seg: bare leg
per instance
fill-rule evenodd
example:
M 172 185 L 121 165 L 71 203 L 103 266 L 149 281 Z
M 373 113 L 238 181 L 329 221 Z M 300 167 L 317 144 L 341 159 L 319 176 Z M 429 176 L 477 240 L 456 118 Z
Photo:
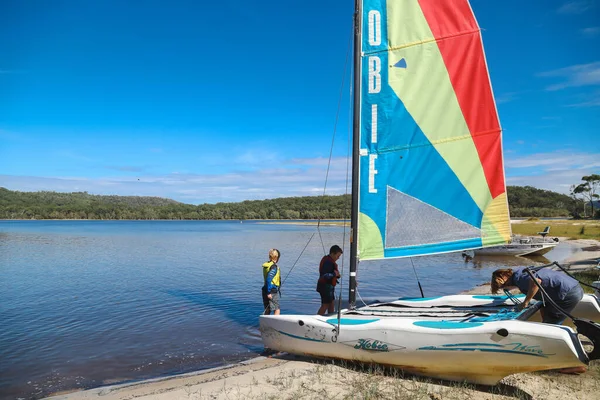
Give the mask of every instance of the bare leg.
M 278 309 L 274 311 L 274 315 L 280 315 L 280 309 Z
M 328 308 L 328 312 L 330 313 L 333 313 L 334 311 L 334 303 L 333 301 L 329 304 Z
M 327 310 L 329 306 L 329 304 L 322 304 L 318 311 L 318 315 L 325 315 L 325 313 Z

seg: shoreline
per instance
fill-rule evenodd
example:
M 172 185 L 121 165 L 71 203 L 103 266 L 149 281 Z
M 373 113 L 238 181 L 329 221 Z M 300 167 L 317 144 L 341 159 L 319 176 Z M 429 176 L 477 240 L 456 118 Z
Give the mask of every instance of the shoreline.
M 531 399 L 562 399 L 569 391 L 576 399 L 595 399 L 600 388 L 600 363 L 594 361 L 586 373 L 576 376 L 556 373 L 551 371 L 511 375 L 503 379 L 500 384 L 492 387 L 483 387 L 440 381 L 381 370 L 366 370 L 351 363 L 296 356 L 284 354 L 271 357 L 260 356 L 234 364 L 182 374 L 129 382 L 83 390 L 56 393 L 47 398 L 57 400 L 84 400 L 100 397 L 105 399 L 144 398 L 156 400 L 167 399 L 218 399 L 245 398 L 252 399 L 325 397 L 330 398 L 348 398 L 372 396 L 373 387 L 368 387 L 374 383 L 378 384 L 379 395 L 390 398 L 411 398 L 438 399 L 448 398 L 469 400 L 526 398 Z M 600 261 L 600 241 L 591 239 L 567 240 L 576 247 L 576 251 L 559 263 L 571 270 L 581 270 L 596 267 Z M 460 294 L 490 294 L 489 284 L 484 283 Z M 400 397 L 396 393 L 406 393 Z

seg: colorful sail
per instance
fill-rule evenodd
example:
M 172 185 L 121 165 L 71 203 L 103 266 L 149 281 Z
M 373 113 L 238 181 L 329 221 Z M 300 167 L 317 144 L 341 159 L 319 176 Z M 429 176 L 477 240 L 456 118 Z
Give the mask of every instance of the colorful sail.
M 358 237 L 358 258 L 362 260 L 434 254 L 496 245 L 508 242 L 511 233 L 503 165 L 501 130 L 488 74 L 479 27 L 467 0 L 364 0 L 362 8 L 362 59 L 360 129 L 360 179 Z

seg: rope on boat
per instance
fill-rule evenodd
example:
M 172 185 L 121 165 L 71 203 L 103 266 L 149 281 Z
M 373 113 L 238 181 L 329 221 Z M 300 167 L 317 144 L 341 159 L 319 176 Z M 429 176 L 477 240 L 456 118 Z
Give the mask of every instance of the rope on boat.
M 356 292 L 357 295 L 360 300 L 363 304 L 364 306 L 368 306 L 368 304 L 364 301 L 360 295 L 359 290 L 358 292 L 358 288 L 355 288 Z
M 521 301 L 517 299 L 515 295 L 512 294 L 509 290 L 505 289 L 504 288 L 504 292 L 508 299 L 512 301 L 514 303 L 512 304 L 518 305 L 522 302 Z

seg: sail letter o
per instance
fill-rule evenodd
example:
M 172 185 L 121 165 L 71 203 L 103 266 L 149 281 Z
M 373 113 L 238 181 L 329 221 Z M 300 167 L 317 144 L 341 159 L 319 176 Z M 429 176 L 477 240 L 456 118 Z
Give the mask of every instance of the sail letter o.
M 378 10 L 371 10 L 368 14 L 368 41 L 369 45 L 373 46 L 377 46 L 381 44 L 381 16 Z
M 368 60 L 368 76 L 369 84 L 368 93 L 379 93 L 381 89 L 381 77 L 380 73 L 381 69 L 381 61 L 379 57 L 375 56 L 370 56 Z

